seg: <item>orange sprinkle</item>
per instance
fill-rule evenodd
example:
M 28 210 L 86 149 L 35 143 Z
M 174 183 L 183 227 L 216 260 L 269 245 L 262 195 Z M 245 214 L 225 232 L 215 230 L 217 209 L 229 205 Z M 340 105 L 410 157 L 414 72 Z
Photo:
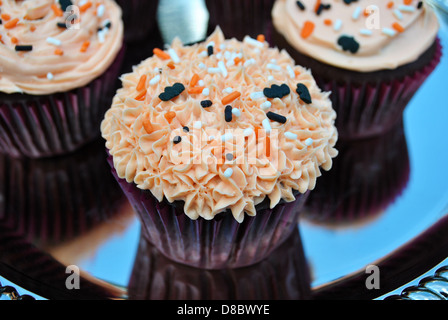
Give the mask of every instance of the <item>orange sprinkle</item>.
M 190 87 L 192 87 L 196 86 L 196 85 L 199 81 L 200 79 L 198 75 L 196 74 L 195 73 L 192 77 L 192 78 L 190 82 Z
M 222 102 L 223 105 L 226 105 L 230 103 L 241 96 L 241 93 L 237 91 L 235 91 L 231 93 L 223 98 L 221 102 Z
M 145 89 L 146 85 L 147 75 L 142 75 L 140 78 L 136 88 L 137 91 L 139 92 L 144 89 Z
M 17 38 L 16 37 L 12 37 L 11 40 L 11 41 L 13 44 L 17 44 L 19 42 Z
M 325 25 L 330 26 L 332 25 L 332 20 L 330 19 L 325 19 L 324 22 Z
M 173 61 L 171 61 L 166 65 L 171 69 L 175 69 L 175 66 Z
M 317 0 L 316 3 L 315 8 L 314 6 L 314 11 L 317 12 L 321 4 L 321 0 Z
M 86 52 L 89 46 L 90 46 L 90 42 L 89 41 L 85 41 L 82 45 L 80 49 L 80 52 Z
M 54 2 L 51 6 L 51 8 L 56 16 L 61 17 L 63 16 L 63 12 Z
M 92 4 L 90 1 L 88 2 L 87 3 L 83 5 L 79 8 L 80 12 L 84 12 L 89 9 L 92 5 Z
M 31 25 L 30 27 L 30 31 L 33 32 L 36 30 L 36 26 L 35 25 Z
M 62 56 L 64 53 L 61 49 L 57 48 L 54 52 L 54 54 Z
M 143 120 L 142 124 L 146 132 L 149 134 L 153 132 L 153 127 L 151 123 L 148 119 L 144 119 L 146 120 Z
M 234 60 L 235 65 L 238 65 L 241 61 L 242 63 L 243 59 L 238 57 L 237 56 Z
M 9 14 L 3 13 L 5 14 L 1 14 L 1 19 L 5 21 L 9 21 L 11 18 Z
M 393 28 L 397 31 L 401 33 L 402 32 L 405 30 L 404 27 L 397 22 L 394 22 L 392 25 Z
M 260 127 L 256 126 L 254 127 L 254 131 L 257 141 L 259 137 L 259 131 L 264 130 Z
M 391 1 L 387 4 L 387 8 L 390 9 L 394 7 L 394 3 L 395 2 Z
M 302 27 L 301 37 L 305 39 L 309 37 L 313 32 L 315 27 L 315 24 L 313 22 L 309 21 L 305 21 L 303 28 Z
M 145 99 L 147 92 L 147 90 L 145 90 L 142 92 L 134 98 L 135 100 L 139 101 L 143 101 Z
M 264 42 L 265 40 L 265 36 L 262 34 L 261 34 L 257 36 L 257 40 L 260 42 Z
M 410 5 L 412 2 L 412 0 L 405 0 L 403 1 L 405 5 Z
M 205 87 L 193 87 L 195 88 L 190 88 L 188 91 L 189 94 L 199 94 L 203 92 L 201 91 L 203 91 Z
M 155 48 L 152 52 L 160 58 L 165 60 L 171 58 L 170 55 L 158 48 Z
M 4 28 L 6 29 L 10 29 L 15 27 L 19 21 L 19 20 L 20 19 L 16 18 L 12 20 L 11 20 L 4 24 Z
M 295 70 L 294 72 L 296 76 L 300 75 L 302 73 L 298 70 Z
M 370 15 L 370 11 L 366 8 L 363 13 L 365 17 L 368 17 Z
M 266 136 L 266 157 L 268 157 L 269 159 L 270 155 L 270 144 L 271 144 L 269 136 Z
M 174 118 L 176 117 L 176 113 L 174 111 L 170 111 L 168 112 L 164 115 L 164 116 L 169 123 L 171 123 Z

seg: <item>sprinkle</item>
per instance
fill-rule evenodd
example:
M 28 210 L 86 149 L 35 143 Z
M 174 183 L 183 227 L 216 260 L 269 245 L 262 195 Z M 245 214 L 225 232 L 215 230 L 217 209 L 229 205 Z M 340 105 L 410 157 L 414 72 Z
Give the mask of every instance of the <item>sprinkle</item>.
M 301 1 L 296 1 L 297 6 L 303 11 L 305 10 L 305 7 Z
M 179 144 L 182 140 L 181 136 L 176 136 L 175 138 L 174 136 L 173 143 L 175 144 Z
M 66 23 L 63 22 L 59 22 L 55 25 L 57 25 L 57 27 L 65 29 L 67 29 L 67 27 Z
M 338 19 L 337 19 L 334 24 L 333 27 L 334 31 L 339 31 L 341 29 L 342 25 L 342 20 Z
M 233 92 L 233 88 L 229 87 L 227 88 L 226 88 L 221 92 L 229 94 Z
M 4 14 L 0 14 L 2 15 L 0 16 L 2 20 L 7 21 L 8 21 L 12 18 L 11 17 L 9 14 L 3 13 Z
M 332 7 L 331 6 L 330 4 L 320 4 L 317 10 L 316 11 L 316 15 L 318 15 L 319 16 L 322 12 L 324 10 L 328 10 Z
M 147 90 L 142 91 L 139 95 L 137 95 L 134 99 L 138 101 L 142 101 L 146 98 L 147 92 Z
M 241 96 L 241 93 L 237 91 L 235 91 L 231 93 L 223 98 L 221 101 L 223 105 L 226 105 L 230 103 Z
M 52 4 L 51 6 L 51 10 L 52 9 L 54 14 L 58 17 L 62 17 L 63 16 L 63 12 L 56 4 Z
M 372 31 L 368 29 L 361 29 L 360 32 L 360 34 L 366 36 L 370 36 L 372 35 Z
M 330 26 L 332 25 L 332 20 L 330 19 L 325 19 L 324 22 L 325 25 Z
M 315 24 L 313 22 L 309 21 L 305 21 L 304 25 L 301 32 L 301 37 L 305 39 L 309 37 L 313 32 L 315 27 Z
M 32 45 L 16 45 L 15 47 L 15 51 L 32 51 L 33 48 Z
M 213 55 L 214 51 L 214 47 L 210 45 L 207 47 L 207 55 L 209 56 Z
M 233 139 L 233 137 L 232 133 L 229 132 L 225 133 L 225 134 L 221 136 L 221 141 L 223 142 L 228 141 L 232 139 Z
M 202 94 L 204 89 L 206 88 L 204 87 L 196 87 L 192 88 L 189 88 L 188 91 L 189 94 Z
M 227 122 L 231 122 L 233 118 L 232 109 L 233 108 L 229 105 L 228 104 L 225 108 L 225 121 Z
M 101 17 L 99 18 L 103 17 L 105 10 L 105 6 L 102 4 L 98 6 L 97 9 L 97 17 Z
M 190 81 L 190 86 L 193 87 L 197 85 L 195 84 L 198 84 L 199 79 L 200 81 L 200 77 L 196 74 L 195 73 L 192 77 L 192 79 Z
M 401 20 L 403 19 L 403 15 L 400 10 L 396 9 L 392 11 L 394 12 L 393 13 L 397 19 Z
M 198 67 L 201 69 L 205 69 L 206 67 L 206 65 L 205 64 L 201 62 L 201 63 L 198 64 Z
M 387 7 L 389 9 L 393 8 L 394 7 L 394 3 L 395 2 L 392 1 L 388 2 Z
M 227 168 L 224 172 L 224 174 L 223 172 L 224 177 L 229 178 L 233 175 L 233 170 L 231 168 Z
M 271 126 L 268 118 L 267 118 L 262 121 L 262 125 L 267 134 L 269 134 L 271 131 Z
M 274 84 L 270 88 L 266 88 L 263 90 L 263 94 L 268 98 L 282 98 L 290 93 L 290 89 L 287 84 L 283 84 L 279 86 Z
M 212 67 L 208 68 L 208 73 L 213 74 L 221 73 L 221 69 L 219 68 L 215 68 Z
M 152 132 L 153 132 L 153 128 L 151 124 L 150 120 L 146 119 L 142 122 L 144 128 L 148 135 L 149 134 Z
M 421 9 L 423 6 L 423 1 L 419 1 L 417 5 L 417 9 Z
M 85 41 L 82 45 L 80 49 L 80 52 L 86 52 L 89 46 L 90 46 L 90 42 L 89 41 Z
M 200 102 L 200 103 L 203 108 L 207 108 L 212 106 L 212 104 L 213 104 L 211 100 L 204 100 Z
M 202 94 L 206 96 L 208 96 L 210 93 L 210 89 L 209 88 L 205 88 L 202 90 Z
M 415 10 L 416 9 L 412 6 L 408 5 L 400 5 L 398 9 L 401 11 L 408 12 L 408 13 L 410 12 L 414 12 Z
M 297 140 L 298 137 L 297 134 L 291 133 L 293 132 L 285 132 L 284 135 L 286 139 L 291 140 Z
M 256 40 L 263 43 L 264 41 L 265 43 L 265 36 L 262 34 L 260 34 L 258 35 Z
M 175 117 L 176 117 L 176 113 L 174 111 L 170 111 L 166 113 L 165 112 L 164 116 L 166 120 L 167 120 L 170 124 Z
M 269 111 L 266 115 L 270 120 L 278 122 L 283 124 L 286 123 L 287 119 L 287 118 L 279 114 L 272 112 Z
M 102 29 L 97 32 L 98 40 L 100 43 L 104 43 L 105 41 L 105 35 L 107 34 L 107 30 L 109 29 Z
M 46 76 L 48 80 L 53 80 L 54 76 L 51 72 L 48 72 Z
M 237 108 L 233 108 L 232 110 L 232 114 L 237 117 L 240 117 L 241 115 L 241 111 Z
M 194 128 L 196 129 L 200 129 L 202 128 L 202 124 L 201 121 L 195 121 L 193 125 Z
M 228 73 L 228 72 L 223 61 L 219 61 L 218 64 L 218 66 L 221 72 L 224 77 L 227 77 Z
M 214 47 L 215 46 L 215 42 L 214 41 L 210 41 L 207 45 L 207 47 L 211 46 Z
M 252 59 L 248 59 L 246 62 L 245 60 L 244 67 L 247 67 L 251 65 L 256 63 L 255 59 L 251 58 Z M 237 64 L 236 61 L 235 64 Z
M 247 136 L 253 135 L 251 134 L 255 131 L 251 128 L 246 128 L 243 132 L 244 137 L 249 137 Z
M 403 3 L 406 5 L 410 5 L 412 2 L 412 0 L 403 0 Z
M 189 127 L 185 126 L 184 125 L 183 130 L 184 132 L 188 133 L 190 131 Z
M 171 58 L 172 59 L 174 63 L 179 63 L 180 61 L 180 59 L 174 49 L 170 48 L 169 50 L 168 48 L 168 53 Z
M 270 101 L 265 101 L 265 102 L 260 105 L 262 106 L 260 106 L 262 110 L 266 110 L 270 108 L 272 104 Z
M 257 41 L 259 40 L 254 39 L 249 36 L 245 36 L 244 40 L 243 41 L 248 44 L 251 45 L 262 48 L 264 46 L 263 42 Z
M 265 97 L 264 93 L 263 92 L 263 91 L 259 92 L 253 92 L 250 94 L 250 98 L 253 100 L 257 100 Z
M 400 33 L 405 31 L 404 27 L 397 22 L 396 22 L 392 24 L 393 30 L 394 28 L 397 32 L 401 32 Z
M 167 67 L 171 69 L 175 69 L 175 66 L 173 61 L 170 61 L 167 65 Z
M 160 58 L 164 60 L 169 59 L 170 59 L 170 55 L 158 48 L 154 48 L 153 51 L 154 54 Z
M 354 38 L 349 36 L 344 35 L 340 37 L 339 38 L 337 43 L 341 46 L 344 51 L 348 51 L 352 53 L 356 53 L 359 49 L 360 45 L 359 44 Z
M 205 83 L 204 84 L 204 79 L 203 81 L 202 79 L 198 81 L 198 85 L 202 87 L 204 87 Z
M 60 49 L 58 47 L 54 52 L 54 54 L 61 56 L 65 53 Z
M 382 33 L 388 36 L 393 37 L 396 33 L 396 31 L 392 29 L 388 28 L 383 28 L 382 31 Z
M 275 78 L 271 75 L 269 75 L 267 79 L 269 81 L 275 80 L 273 79 Z
M 360 15 L 362 11 L 361 7 L 357 6 L 352 15 L 352 19 L 355 20 L 359 19 Z
M 281 67 L 277 65 L 270 63 L 266 65 L 267 69 L 278 71 L 282 71 Z
M 84 12 L 88 10 L 92 5 L 92 4 L 90 1 L 88 2 L 83 5 L 79 7 L 80 12 Z
M 314 12 L 317 13 L 317 11 L 318 11 L 321 4 L 321 0 L 316 0 L 316 3 L 314 8 Z
M 287 65 L 287 70 L 288 74 L 290 77 L 290 78 L 294 79 L 295 77 L 295 73 L 293 69 L 290 65 Z
M 197 55 L 201 58 L 204 58 L 208 56 L 207 51 L 202 51 L 202 52 Z
M 160 75 L 156 75 L 156 76 L 152 78 L 149 82 L 150 85 L 154 85 L 158 83 L 159 82 L 161 78 Z
M 176 97 L 182 93 L 185 89 L 184 85 L 180 83 L 175 83 L 174 85 L 170 87 L 171 86 L 166 87 L 163 93 L 160 94 L 159 97 L 162 101 L 168 101 Z
M 297 92 L 301 100 L 307 104 L 311 104 L 312 102 L 311 96 L 309 91 L 307 87 L 303 84 L 299 83 L 297 85 L 296 93 Z
M 311 138 L 309 138 L 305 140 L 305 145 L 307 146 L 311 146 L 313 143 L 313 139 Z
M 15 37 L 11 37 L 11 39 L 10 39 L 13 44 L 16 44 L 20 41 Z
M 265 143 L 266 149 L 266 155 L 265 153 L 266 157 L 268 157 L 269 159 L 271 151 L 270 149 L 271 145 L 271 141 L 269 137 L 270 136 L 266 136 L 266 145 Z
M 144 89 L 145 89 L 147 77 L 147 75 L 142 75 L 140 78 L 138 83 L 136 87 L 136 90 L 139 92 Z
M 14 19 L 9 21 L 4 24 L 4 28 L 7 29 L 11 29 L 13 28 L 18 24 L 19 20 L 20 19 L 16 18 Z

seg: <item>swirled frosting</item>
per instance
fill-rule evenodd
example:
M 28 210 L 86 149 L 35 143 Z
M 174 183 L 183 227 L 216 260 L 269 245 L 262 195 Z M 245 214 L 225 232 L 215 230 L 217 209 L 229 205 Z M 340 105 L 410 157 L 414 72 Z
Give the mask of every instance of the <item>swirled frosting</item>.
M 0 7 L 1 11 L 0 38 L 0 92 L 9 93 L 25 93 L 35 95 L 40 95 L 68 91 L 72 89 L 84 86 L 102 74 L 111 65 L 122 46 L 123 32 L 123 24 L 121 18 L 121 8 L 112 0 L 74 0 L 70 1 L 40 0 L 26 1 L 2 0 Z
M 290 45 L 300 52 L 328 64 L 341 68 L 363 72 L 367 72 L 395 68 L 417 60 L 424 51 L 428 49 L 435 39 L 439 26 L 436 15 L 423 1 L 411 0 L 380 1 L 374 0 L 337 0 L 329 1 L 303 0 L 299 1 L 291 0 L 277 0 L 272 11 L 273 24 L 278 32 L 283 35 Z M 308 28 L 308 32 L 303 31 Z
M 192 220 L 201 217 L 209 219 L 229 208 L 237 221 L 243 221 L 245 214 L 256 215 L 255 206 L 268 197 L 272 208 L 282 199 L 288 202 L 295 200 L 295 190 L 304 193 L 314 187 L 321 168 L 328 170 L 332 167 L 332 158 L 336 156 L 337 131 L 334 125 L 336 115 L 327 94 L 318 88 L 310 72 L 300 66 L 296 66 L 287 52 L 269 47 L 265 41 L 247 37 L 241 42 L 235 39 L 226 39 L 218 28 L 205 42 L 186 47 L 176 38 L 166 51 L 155 50 L 155 55 L 135 66 L 133 72 L 122 76 L 122 87 L 118 91 L 100 127 L 118 176 L 144 190 L 149 190 L 160 202 L 165 197 L 169 202 L 184 201 L 184 211 Z

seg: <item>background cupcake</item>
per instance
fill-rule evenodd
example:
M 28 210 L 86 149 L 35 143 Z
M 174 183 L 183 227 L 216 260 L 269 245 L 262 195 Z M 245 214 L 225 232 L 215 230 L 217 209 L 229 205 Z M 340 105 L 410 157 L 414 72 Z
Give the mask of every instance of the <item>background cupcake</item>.
M 311 69 L 318 84 L 325 90 L 332 92 L 331 97 L 335 109 L 338 115 L 336 125 L 342 139 L 368 137 L 387 131 L 399 121 L 406 106 L 415 93 L 439 62 L 441 54 L 441 47 L 436 37 L 439 27 L 436 15 L 421 1 L 391 1 L 379 2 L 371 0 L 361 1 L 336 1 L 327 4 L 310 0 L 297 1 L 285 0 L 277 0 L 272 11 L 275 43 L 288 51 L 297 62 Z
M 2 69 L 0 81 L 0 150 L 13 156 L 26 156 L 34 158 L 51 156 L 70 152 L 99 136 L 99 125 L 116 89 L 122 56 L 123 25 L 121 18 L 121 10 L 112 0 L 74 1 L 64 1 L 56 2 L 52 0 L 26 1 L 5 0 L 1 2 L 2 22 L 0 26 L 0 65 Z
M 176 41 L 165 51 L 155 50 L 155 55 L 134 68 L 133 72 L 122 76 L 123 88 L 119 89 L 101 125 L 101 129 L 116 177 L 141 219 L 145 235 L 163 253 L 175 261 L 206 268 L 236 267 L 255 263 L 265 257 L 297 227 L 296 220 L 308 190 L 314 188 L 321 169 L 329 170 L 337 153 L 334 147 L 338 136 L 334 124 L 335 114 L 327 95 L 318 88 L 310 73 L 300 66 L 295 66 L 288 54 L 268 47 L 267 43 L 248 37 L 242 42 L 235 39 L 227 40 L 218 29 L 204 43 L 188 46 Z

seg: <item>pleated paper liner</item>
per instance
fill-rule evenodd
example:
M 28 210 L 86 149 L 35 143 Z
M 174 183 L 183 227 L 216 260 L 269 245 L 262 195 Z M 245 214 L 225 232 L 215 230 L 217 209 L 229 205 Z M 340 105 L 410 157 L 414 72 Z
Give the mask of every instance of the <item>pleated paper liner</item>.
M 190 267 L 172 261 L 164 256 L 150 243 L 144 237 L 140 239 L 139 246 L 128 286 L 129 299 L 134 300 L 303 300 L 310 299 L 311 294 L 310 283 L 310 273 L 304 253 L 298 228 L 296 228 L 287 240 L 271 253 L 267 258 L 252 266 L 234 269 L 210 270 Z
M 303 218 L 318 224 L 337 226 L 342 226 L 365 222 L 376 218 L 388 208 L 400 195 L 409 182 L 410 167 L 408 151 L 402 121 L 388 132 L 370 139 L 351 141 L 339 141 L 336 147 L 339 151 L 338 157 L 334 159 L 332 171 L 324 172 L 319 179 L 315 189 L 311 191 L 302 214 Z
M 206 220 L 200 217 L 196 220 L 191 219 L 183 212 L 183 201 L 169 203 L 165 198 L 161 203 L 147 190 L 142 190 L 118 177 L 113 165 L 112 155 L 107 159 L 112 168 L 112 172 L 134 209 L 141 222 L 143 235 L 163 254 L 170 259 L 183 264 L 201 268 L 212 269 L 233 268 L 246 266 L 257 263 L 266 257 L 296 229 L 299 215 L 308 193 L 296 195 L 296 200 L 289 203 L 279 203 L 274 209 L 269 209 L 269 200 L 266 199 L 256 207 L 257 213 L 255 217 L 246 216 L 242 223 L 237 222 L 230 211 L 220 214 L 211 220 Z
M 286 39 L 278 32 L 273 30 L 274 44 L 281 49 L 285 49 L 298 64 L 310 69 L 319 87 L 324 91 L 331 92 L 330 98 L 337 114 L 336 125 L 340 139 L 359 139 L 372 137 L 388 131 L 400 121 L 406 107 L 415 94 L 439 63 L 442 55 L 442 47 L 438 38 L 434 42 L 432 46 L 423 53 L 418 60 L 393 70 L 383 70 L 364 73 L 343 69 L 326 64 L 300 53 L 288 43 Z
M 8 94 L 0 93 L 0 152 L 15 157 L 41 158 L 62 155 L 72 152 L 100 137 L 100 124 L 103 118 L 105 111 L 109 108 L 118 85 L 118 80 L 125 51 L 123 47 L 114 62 L 103 74 L 84 87 L 61 93 L 39 96 L 23 94 Z
M 1 179 L 0 188 L 1 205 L 0 219 L 1 223 L 26 238 L 42 245 L 52 245 L 75 238 L 88 232 L 93 228 L 119 213 L 120 209 L 127 201 L 110 172 L 104 152 L 104 141 L 100 139 L 69 155 L 54 158 L 42 159 L 17 159 L 4 155 L 0 155 L 0 171 Z

